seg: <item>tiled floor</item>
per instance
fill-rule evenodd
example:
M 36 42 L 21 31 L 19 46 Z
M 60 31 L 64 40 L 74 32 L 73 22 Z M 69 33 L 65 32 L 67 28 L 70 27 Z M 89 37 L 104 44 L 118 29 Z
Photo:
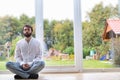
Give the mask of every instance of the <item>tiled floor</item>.
M 36 80 L 120 80 L 120 72 L 102 72 L 100 73 L 50 73 L 52 74 L 48 73 L 50 74 L 46 73 L 47 74 L 43 73 L 45 74 L 39 74 L 39 79 Z M 0 80 L 16 80 L 13 78 L 14 74 L 0 74 Z

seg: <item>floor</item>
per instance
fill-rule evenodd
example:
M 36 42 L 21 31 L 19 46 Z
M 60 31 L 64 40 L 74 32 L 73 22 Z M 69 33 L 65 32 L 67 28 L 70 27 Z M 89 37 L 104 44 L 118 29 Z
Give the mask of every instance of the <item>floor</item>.
M 120 80 L 120 72 L 96 72 L 98 73 L 92 72 L 94 73 L 50 73 L 52 74 L 48 73 L 50 74 L 46 73 L 39 74 L 39 79 L 36 80 Z M 13 76 L 15 75 L 13 74 L 0 74 L 0 80 L 15 80 Z M 27 78 L 26 80 L 28 80 Z

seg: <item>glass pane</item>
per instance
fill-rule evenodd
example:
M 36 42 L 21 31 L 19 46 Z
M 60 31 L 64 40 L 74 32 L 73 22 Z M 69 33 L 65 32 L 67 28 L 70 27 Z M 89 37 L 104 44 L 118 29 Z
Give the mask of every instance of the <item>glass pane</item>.
M 69 66 L 74 65 L 74 47 L 73 36 L 74 38 L 73 33 L 73 0 L 43 0 L 44 2 L 43 10 L 44 16 L 44 39 L 46 51 L 45 52 L 44 59 L 46 60 L 47 66 Z
M 117 37 L 119 36 L 117 33 L 117 36 L 115 31 L 114 33 L 114 27 L 116 27 L 116 25 L 114 22 L 119 19 L 118 10 L 118 0 L 111 1 L 109 0 L 92 0 L 89 2 L 86 0 L 81 0 L 82 10 L 82 24 L 83 28 L 82 32 L 83 36 L 83 59 L 84 57 L 83 64 L 84 68 L 94 68 L 92 69 L 99 68 L 116 68 L 116 66 L 114 64 L 114 60 L 116 60 L 116 62 L 119 58 L 117 60 L 116 55 L 117 52 L 113 50 L 119 49 L 118 43 L 117 43 L 118 45 L 114 45 L 115 40 L 112 40 L 112 37 L 113 39 L 116 35 Z M 114 20 L 109 23 L 108 23 L 107 19 Z M 114 35 L 113 36 L 113 37 L 110 36 Z M 118 54 L 117 57 L 119 57 Z M 117 28 L 119 27 L 118 25 Z M 92 4 L 94 5 L 91 5 Z M 112 24 L 112 27 L 111 25 Z
M 22 33 L 21 31 L 24 24 L 29 24 L 34 27 L 35 23 L 35 11 L 34 11 L 35 9 L 34 4 L 35 4 L 34 0 L 28 0 L 30 1 L 26 0 L 2 0 L 4 1 L 0 1 L 0 70 L 7 70 L 5 66 L 6 62 L 9 61 L 15 61 L 14 58 L 14 51 L 16 43 L 16 42 L 22 38 L 23 38 Z M 33 36 L 35 35 L 34 33 Z

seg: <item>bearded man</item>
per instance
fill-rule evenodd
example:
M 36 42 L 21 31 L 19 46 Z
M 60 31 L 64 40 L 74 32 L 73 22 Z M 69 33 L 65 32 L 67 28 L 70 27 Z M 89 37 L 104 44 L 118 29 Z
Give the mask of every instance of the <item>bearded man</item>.
M 10 61 L 6 63 L 6 68 L 11 71 L 11 72 L 15 74 L 14 77 L 16 79 L 38 79 L 39 75 L 38 73 L 44 68 L 45 64 L 45 63 L 42 59 L 42 52 L 40 46 L 41 46 L 39 40 L 36 39 L 32 37 L 33 28 L 29 25 L 24 25 L 23 28 L 23 32 L 24 38 L 18 41 L 16 45 L 15 54 L 15 58 L 16 62 L 12 62 Z

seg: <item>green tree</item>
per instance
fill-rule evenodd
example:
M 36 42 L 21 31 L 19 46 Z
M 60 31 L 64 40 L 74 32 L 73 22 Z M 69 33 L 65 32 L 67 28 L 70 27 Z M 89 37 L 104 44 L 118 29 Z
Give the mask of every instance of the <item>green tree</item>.
M 54 42 L 53 46 L 57 49 L 61 50 L 62 51 L 66 48 L 71 46 L 72 48 L 73 46 L 73 26 L 72 21 L 68 20 L 63 20 L 59 22 L 55 25 L 53 31 L 54 29 Z
M 87 21 L 83 22 L 83 44 L 84 48 L 92 49 L 93 48 L 97 50 L 99 49 L 100 50 L 100 47 L 104 47 L 102 48 L 101 49 L 107 50 L 109 48 L 105 48 L 105 46 L 102 46 L 106 44 L 106 45 L 109 43 L 103 43 L 102 38 L 102 36 L 104 29 L 106 19 L 108 19 L 112 17 L 117 15 L 117 8 L 110 5 L 106 6 L 105 5 L 104 7 L 102 2 L 99 4 L 95 5 L 93 9 L 91 10 L 92 11 L 87 13 L 89 18 L 89 21 Z M 98 51 L 101 53 L 102 51 Z
M 54 25 L 59 21 L 53 20 L 50 22 L 46 19 L 44 21 L 44 40 L 46 43 L 48 47 L 48 49 L 52 47 L 53 47 L 54 41 L 55 41 L 54 38 L 55 40 L 54 35 L 54 30 L 53 32 Z
M 8 41 L 13 41 L 11 40 L 15 38 L 16 35 L 17 37 L 18 29 L 18 28 L 20 24 L 17 18 L 16 18 L 12 16 L 5 16 L 0 18 L 0 24 L 1 22 L 0 26 L 1 30 L 0 28 L 0 36 L 1 34 L 0 39 L 1 44 L 3 44 Z

